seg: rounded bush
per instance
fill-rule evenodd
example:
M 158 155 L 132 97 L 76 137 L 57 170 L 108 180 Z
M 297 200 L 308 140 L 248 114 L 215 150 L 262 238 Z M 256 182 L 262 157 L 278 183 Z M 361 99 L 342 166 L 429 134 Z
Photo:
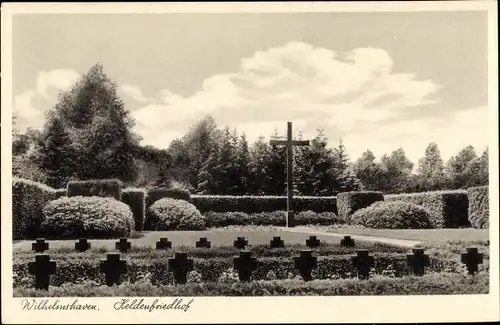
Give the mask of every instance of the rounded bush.
M 363 226 L 368 228 L 387 229 L 428 229 L 432 228 L 431 219 L 431 212 L 424 207 L 410 203 L 402 202 L 396 201 L 398 202 L 377 202 L 366 208 L 360 209 L 353 214 L 351 221 L 351 224 Z
M 45 206 L 43 211 L 45 218 L 41 225 L 42 232 L 46 238 L 116 238 L 129 236 L 134 226 L 134 220 L 133 215 L 128 205 L 111 198 L 74 196 L 76 197 L 64 197 L 51 201 Z
M 186 201 L 169 198 L 164 198 L 155 202 L 149 209 L 148 217 L 151 219 L 149 223 L 154 230 L 200 230 L 205 229 L 205 219 L 194 205 Z

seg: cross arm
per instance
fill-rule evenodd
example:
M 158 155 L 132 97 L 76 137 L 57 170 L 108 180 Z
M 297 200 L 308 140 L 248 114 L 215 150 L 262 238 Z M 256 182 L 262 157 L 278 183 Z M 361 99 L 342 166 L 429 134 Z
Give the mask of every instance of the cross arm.
M 310 145 L 310 141 L 308 140 L 292 140 L 291 143 L 292 145 L 297 146 L 306 146 Z M 285 140 L 278 140 L 272 139 L 274 140 L 270 140 L 270 145 L 287 145 L 289 141 Z

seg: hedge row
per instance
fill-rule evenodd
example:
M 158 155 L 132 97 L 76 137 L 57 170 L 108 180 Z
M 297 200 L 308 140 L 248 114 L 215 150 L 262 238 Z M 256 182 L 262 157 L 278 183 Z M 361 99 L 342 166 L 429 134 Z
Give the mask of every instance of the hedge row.
M 135 231 L 142 231 L 144 228 L 144 224 L 146 213 L 146 193 L 144 189 L 127 188 L 122 191 L 122 201 L 129 206 L 133 214 L 134 219 L 135 223 Z
M 489 228 L 489 186 L 482 186 L 480 187 L 472 187 L 467 190 L 469 203 L 468 212 L 468 217 L 471 225 L 475 228 L 484 229 Z
M 339 217 L 343 222 L 349 223 L 352 215 L 358 210 L 368 207 L 375 202 L 384 201 L 384 196 L 382 192 L 359 191 L 353 192 L 347 192 L 339 193 L 337 197 L 337 208 Z
M 230 226 L 244 226 L 248 225 L 271 226 L 285 226 L 287 213 L 286 211 L 275 211 L 271 212 L 247 213 L 241 212 L 205 212 L 205 221 L 207 226 L 212 228 Z M 340 223 L 340 221 L 335 213 L 331 212 L 323 212 L 303 211 L 295 214 L 294 219 L 295 225 L 321 225 L 323 226 L 336 224 Z
M 421 277 L 404 277 L 400 278 L 376 277 L 362 281 L 355 279 L 317 280 L 306 282 L 294 279 L 288 280 L 255 281 L 247 283 L 236 282 L 230 283 L 225 282 L 217 283 L 189 283 L 185 285 L 164 285 L 156 286 L 146 282 L 132 284 L 124 283 L 118 286 L 108 287 L 87 281 L 80 284 L 68 284 L 61 287 L 51 287 L 48 291 L 29 288 L 14 288 L 14 297 L 53 297 L 130 296 L 140 297 L 151 296 L 181 296 L 185 297 L 200 296 L 303 296 L 307 295 L 326 296 L 357 296 L 380 295 L 444 295 L 467 294 L 489 294 L 489 279 L 487 274 L 478 274 L 472 282 L 469 277 L 456 274 L 428 274 Z
M 470 226 L 470 223 L 468 219 L 468 202 L 467 191 L 463 190 L 458 190 L 454 191 L 441 191 L 391 195 L 386 195 L 384 200 L 393 202 L 396 201 L 401 201 L 420 205 L 428 209 L 431 213 L 431 222 L 434 228 L 457 228 Z
M 56 273 L 51 276 L 51 285 L 58 286 L 70 282 L 75 283 L 82 278 L 99 282 L 104 278 L 99 267 L 100 259 L 91 259 L 79 258 L 77 259 L 57 260 L 57 266 Z M 148 273 L 153 284 L 173 284 L 173 274 L 167 270 L 168 261 L 167 257 L 154 259 L 132 259 L 123 255 L 123 259 L 127 260 L 127 272 L 123 278 L 134 284 L 143 274 Z M 314 270 L 315 278 L 320 279 L 327 279 L 333 276 L 340 278 L 351 278 L 357 276 L 351 261 L 351 255 L 338 255 L 329 257 L 318 257 L 317 266 Z M 273 272 L 277 279 L 287 279 L 291 274 L 297 276 L 298 272 L 294 266 L 294 261 L 290 258 L 267 257 L 257 259 L 257 268 L 252 274 L 253 280 L 259 280 L 266 279 L 269 272 Z M 202 282 L 217 282 L 224 272 L 233 268 L 233 258 L 222 258 L 202 259 L 194 258 L 194 270 L 200 274 Z M 372 272 L 378 274 L 389 271 L 396 277 L 409 275 L 406 264 L 406 254 L 384 254 L 376 257 Z M 32 277 L 28 271 L 28 264 L 14 260 L 13 267 L 14 286 L 25 286 L 24 282 Z M 428 270 L 432 272 L 442 272 L 448 270 L 455 273 L 461 272 L 462 268 L 460 264 L 451 260 L 431 260 L 431 264 Z M 484 266 L 480 269 L 484 271 Z
M 191 195 L 191 201 L 202 213 L 209 212 L 239 212 L 250 213 L 271 212 L 283 210 L 287 209 L 287 196 L 228 196 L 206 195 Z M 337 208 L 336 197 L 313 197 L 297 196 L 293 198 L 293 210 L 298 212 L 301 211 L 328 212 L 337 213 Z
M 154 203 L 159 200 L 163 198 L 170 198 L 179 200 L 190 201 L 191 196 L 189 191 L 184 189 L 176 188 L 155 188 L 147 190 L 146 201 L 146 210 Z
M 122 191 L 122 184 L 120 180 L 114 179 L 104 179 L 100 180 L 71 181 L 67 185 L 67 197 L 78 196 L 90 196 L 107 197 L 111 197 L 117 200 L 121 201 Z
M 56 190 L 43 184 L 29 180 L 14 178 L 12 185 L 12 223 L 13 239 L 16 240 L 22 239 L 35 238 L 39 236 L 40 228 L 41 224 L 44 219 L 43 213 L 43 209 L 48 202 L 56 199 L 64 195 L 66 191 Z

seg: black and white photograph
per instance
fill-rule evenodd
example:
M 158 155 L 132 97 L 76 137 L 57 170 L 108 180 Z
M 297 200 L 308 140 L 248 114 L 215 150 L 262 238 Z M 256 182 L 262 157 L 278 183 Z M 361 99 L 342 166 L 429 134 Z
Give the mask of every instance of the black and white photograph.
M 58 315 L 76 310 L 66 321 L 84 322 L 76 311 L 105 310 L 91 299 L 108 298 L 110 310 L 149 316 L 168 310 L 181 316 L 195 310 L 208 297 L 266 299 L 270 297 L 315 297 L 418 296 L 473 297 L 487 300 L 488 315 L 498 314 L 498 261 L 498 100 L 491 85 L 497 82 L 497 36 L 491 30 L 497 4 L 492 1 L 463 1 L 463 9 L 419 9 L 377 10 L 386 6 L 364 3 L 375 10 L 320 10 L 321 4 L 303 3 L 300 10 L 284 2 L 278 11 L 277 4 L 255 3 L 256 11 L 198 3 L 189 10 L 120 12 L 120 4 L 108 4 L 109 10 L 96 11 L 99 6 L 60 12 L 17 11 L 13 3 L 2 7 L 2 206 L 2 253 L 2 282 L 19 313 L 46 310 Z M 227 313 L 219 299 L 217 313 Z M 470 306 L 469 312 L 480 313 L 480 306 Z M 351 317 L 363 317 L 354 308 Z

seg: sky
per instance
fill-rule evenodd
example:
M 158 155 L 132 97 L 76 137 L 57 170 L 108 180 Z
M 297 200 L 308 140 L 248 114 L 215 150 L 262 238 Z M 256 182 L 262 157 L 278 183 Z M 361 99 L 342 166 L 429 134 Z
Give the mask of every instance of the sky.
M 66 90 L 96 63 L 102 64 L 105 72 L 117 85 L 119 94 L 136 122 L 135 131 L 143 138 L 142 143 L 166 149 L 172 140 L 185 134 L 192 125 L 208 114 L 212 115 L 220 126 L 228 126 L 246 134 L 251 143 L 260 136 L 269 137 L 277 129 L 280 134 L 285 135 L 287 121 L 293 121 L 294 132 L 301 131 L 305 140 L 314 137 L 321 126 L 331 146 L 336 146 L 341 138 L 353 161 L 369 148 L 377 157 L 402 147 L 414 164 L 422 156 L 428 143 L 436 141 L 445 160 L 467 145 L 473 145 L 479 154 L 488 144 L 487 16 L 485 12 L 448 12 L 298 13 L 180 14 L 47 14 L 13 15 L 13 113 L 17 115 L 17 127 L 22 130 L 43 127 L 45 111 L 52 109 L 60 92 Z

